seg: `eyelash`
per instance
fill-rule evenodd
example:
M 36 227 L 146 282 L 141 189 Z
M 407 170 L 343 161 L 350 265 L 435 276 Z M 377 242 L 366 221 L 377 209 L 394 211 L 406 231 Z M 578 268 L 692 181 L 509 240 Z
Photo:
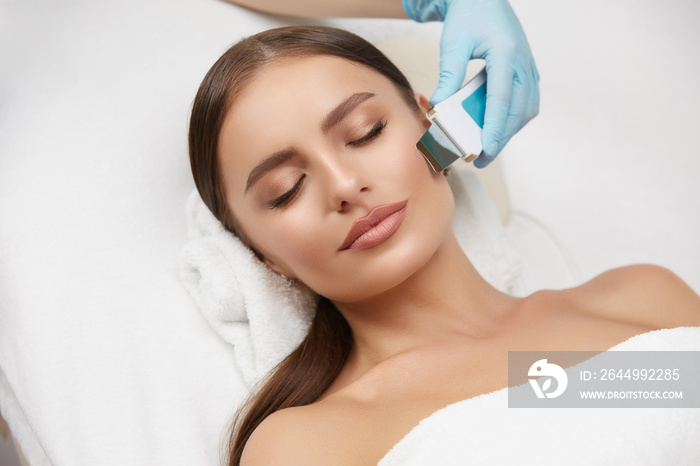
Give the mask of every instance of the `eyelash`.
M 383 122 L 379 121 L 366 135 L 356 140 L 347 143 L 346 145 L 351 146 L 360 146 L 369 141 L 380 135 L 386 126 L 388 121 Z
M 288 191 L 275 199 L 269 203 L 269 209 L 272 210 L 283 206 L 292 200 L 300 188 L 306 175 L 302 175 L 295 185 Z M 388 121 L 383 122 L 379 121 L 366 135 L 356 140 L 348 142 L 346 145 L 356 147 L 361 146 L 380 135 L 387 125 Z
M 294 186 L 293 188 L 282 195 L 273 200 L 269 205 L 269 209 L 272 210 L 282 206 L 291 200 L 298 191 L 301 186 L 306 175 L 304 173 Z

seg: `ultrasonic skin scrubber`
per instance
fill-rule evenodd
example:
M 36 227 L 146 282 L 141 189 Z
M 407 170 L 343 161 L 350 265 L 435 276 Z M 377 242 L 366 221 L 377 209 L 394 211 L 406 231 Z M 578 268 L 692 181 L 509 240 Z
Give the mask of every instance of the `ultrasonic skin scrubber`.
M 481 135 L 483 129 L 486 97 L 486 70 L 484 69 L 448 99 L 437 104 L 426 113 L 432 124 L 416 145 L 436 172 L 441 172 L 451 164 L 461 158 L 470 163 L 482 152 Z

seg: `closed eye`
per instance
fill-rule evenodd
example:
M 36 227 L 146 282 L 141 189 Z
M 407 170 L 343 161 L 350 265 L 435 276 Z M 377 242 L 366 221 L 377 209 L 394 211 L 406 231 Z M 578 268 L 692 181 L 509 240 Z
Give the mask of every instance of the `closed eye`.
M 290 190 L 273 200 L 268 204 L 268 208 L 271 210 L 282 207 L 292 200 L 302 186 L 306 175 L 302 175 L 295 185 Z M 387 125 L 388 121 L 382 122 L 380 119 L 367 134 L 356 140 L 348 142 L 346 145 L 356 147 L 361 146 L 380 135 Z
M 268 204 L 268 209 L 273 210 L 283 206 L 293 199 L 293 198 L 302 186 L 304 179 L 307 175 L 303 174 L 294 186 L 290 190 L 278 197 L 273 200 Z
M 348 142 L 346 145 L 355 147 L 360 146 L 368 142 L 381 134 L 389 121 L 383 122 L 381 120 L 374 125 L 374 126 L 367 134 L 360 138 L 356 140 Z

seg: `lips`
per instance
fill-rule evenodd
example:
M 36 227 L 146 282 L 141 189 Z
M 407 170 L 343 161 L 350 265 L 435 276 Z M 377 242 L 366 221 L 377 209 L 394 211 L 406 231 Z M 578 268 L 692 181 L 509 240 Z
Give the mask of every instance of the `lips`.
M 391 236 L 398 229 L 402 222 L 405 215 L 405 209 L 407 201 L 396 202 L 396 203 L 381 205 L 374 208 L 365 216 L 358 219 L 354 222 L 341 246 L 338 250 L 355 249 L 367 249 L 380 244 Z

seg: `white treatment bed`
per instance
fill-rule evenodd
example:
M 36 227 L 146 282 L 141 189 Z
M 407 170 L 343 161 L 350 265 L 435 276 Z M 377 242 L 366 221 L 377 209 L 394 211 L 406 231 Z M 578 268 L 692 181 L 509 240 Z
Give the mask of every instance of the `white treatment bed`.
M 247 390 L 232 357 L 232 346 L 215 333 L 192 302 L 177 275 L 186 235 L 185 202 L 193 188 L 186 148 L 189 108 L 202 76 L 230 43 L 257 31 L 304 20 L 261 15 L 215 0 L 62 0 L 0 1 L 0 367 L 0 411 L 30 465 L 89 465 L 218 464 L 223 430 Z M 575 285 L 613 267 L 640 262 L 656 263 L 672 269 L 700 293 L 700 150 L 698 144 L 700 93 L 697 89 L 700 4 L 689 0 L 675 2 L 514 0 L 512 4 L 526 31 L 541 75 L 541 112 L 480 176 L 497 201 L 509 235 L 522 260 L 521 293 Z M 436 82 L 440 24 L 418 25 L 409 20 L 326 20 L 359 33 L 384 49 L 405 70 L 418 89 L 429 96 Z M 0 456 L 0 464 L 12 465 L 13 458 Z M 0 438 L 4 453 L 11 440 Z

